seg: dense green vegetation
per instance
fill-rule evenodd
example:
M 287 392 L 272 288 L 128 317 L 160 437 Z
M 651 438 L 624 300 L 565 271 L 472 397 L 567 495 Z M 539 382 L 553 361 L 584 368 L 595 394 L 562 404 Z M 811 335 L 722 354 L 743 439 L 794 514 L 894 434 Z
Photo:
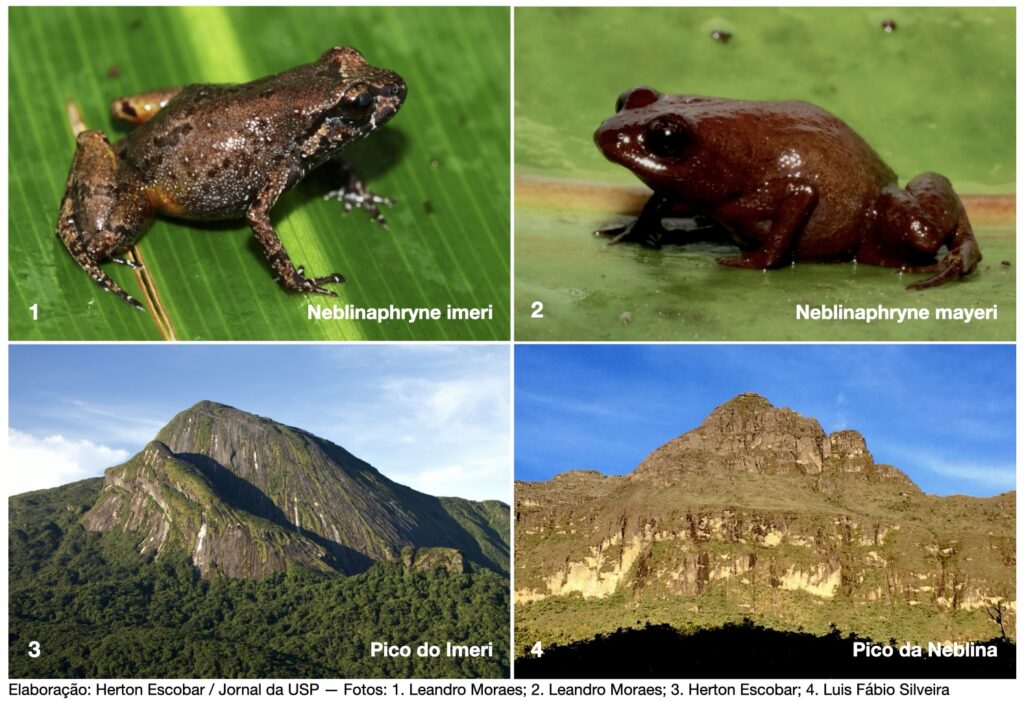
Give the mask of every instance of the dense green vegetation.
M 732 625 L 748 620 L 772 630 L 820 635 L 828 633 L 833 622 L 842 621 L 843 630 L 854 631 L 865 639 L 884 641 L 894 637 L 901 642 L 910 641 L 923 645 L 933 641 L 974 639 L 983 640 L 999 634 L 999 627 L 984 608 L 939 612 L 928 606 L 895 605 L 879 602 L 853 604 L 841 598 L 824 599 L 802 592 L 774 588 L 763 582 L 745 585 L 737 581 L 721 580 L 713 583 L 698 597 L 682 597 L 657 589 L 635 596 L 628 591 L 620 591 L 608 597 L 587 599 L 576 593 L 565 596 L 552 596 L 516 607 L 516 639 L 518 647 L 540 640 L 545 644 L 567 645 L 599 635 L 607 635 L 620 628 L 637 628 L 648 625 L 668 625 L 688 635 L 723 625 Z M 1015 636 L 1011 625 L 1007 635 Z M 1009 613 L 1007 621 L 1016 619 Z
M 133 538 L 115 531 L 103 534 L 86 532 L 77 521 L 96 500 L 103 481 L 95 479 L 10 498 L 9 659 L 11 677 L 263 677 L 501 677 L 508 672 L 508 580 L 492 571 L 473 569 L 465 575 L 450 575 L 440 568 L 407 573 L 400 563 L 378 563 L 357 577 L 325 576 L 298 569 L 259 580 L 201 579 L 189 561 L 164 555 L 158 562 L 136 553 Z M 377 640 L 414 646 L 421 643 L 495 644 L 493 659 L 370 658 L 369 644 Z M 41 657 L 28 657 L 29 641 L 40 642 Z

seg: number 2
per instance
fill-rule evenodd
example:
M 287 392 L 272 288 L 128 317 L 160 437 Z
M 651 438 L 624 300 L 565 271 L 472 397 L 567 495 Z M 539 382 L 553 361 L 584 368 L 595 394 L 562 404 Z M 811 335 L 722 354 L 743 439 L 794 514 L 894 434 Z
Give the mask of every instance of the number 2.
M 532 311 L 531 318 L 540 319 L 544 318 L 543 311 L 544 306 L 542 302 L 538 301 L 534 301 L 531 305 Z

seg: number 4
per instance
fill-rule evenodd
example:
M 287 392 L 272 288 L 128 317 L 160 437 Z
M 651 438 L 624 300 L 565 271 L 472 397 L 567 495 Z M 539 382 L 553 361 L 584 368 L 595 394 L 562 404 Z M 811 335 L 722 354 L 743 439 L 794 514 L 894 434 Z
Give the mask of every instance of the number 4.
M 536 657 L 541 657 L 544 653 L 541 641 L 536 641 L 529 652 Z

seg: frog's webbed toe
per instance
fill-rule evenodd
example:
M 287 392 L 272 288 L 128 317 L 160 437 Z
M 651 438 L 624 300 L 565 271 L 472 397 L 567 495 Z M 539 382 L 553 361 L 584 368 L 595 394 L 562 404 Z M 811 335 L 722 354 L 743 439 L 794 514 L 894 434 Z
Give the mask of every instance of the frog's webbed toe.
M 965 276 L 973 271 L 982 258 L 981 254 L 974 239 L 970 237 L 963 240 L 950 251 L 934 268 L 935 274 L 928 278 L 907 285 L 906 290 L 919 290 L 938 286 Z
M 324 199 L 335 199 L 341 201 L 345 214 L 357 208 L 367 211 L 375 221 L 384 228 L 388 228 L 387 222 L 378 206 L 390 207 L 395 204 L 394 200 L 377 194 L 370 190 L 363 180 L 343 162 L 336 161 L 346 177 L 344 185 L 340 188 L 330 191 L 324 195 Z
M 724 257 L 720 257 L 716 259 L 717 263 L 725 266 L 745 269 L 762 270 L 780 267 L 785 261 L 775 258 L 763 250 L 760 250 L 742 254 L 738 256 Z
M 144 265 L 135 262 L 131 260 L 113 256 L 108 258 L 108 261 L 125 266 L 133 270 L 140 271 L 144 269 Z
M 296 268 L 284 248 L 269 219 L 269 210 L 283 189 L 284 180 L 274 183 L 257 197 L 256 203 L 247 213 L 247 219 L 259 244 L 263 250 L 264 255 L 276 275 L 274 279 L 287 290 L 300 293 L 311 293 L 329 296 L 338 296 L 335 292 L 328 289 L 323 285 L 345 283 L 345 278 L 337 272 L 326 276 L 311 278 L 305 277 L 303 267 Z
M 654 225 L 643 225 L 641 219 L 637 219 L 627 225 L 602 228 L 595 231 L 594 235 L 611 238 L 608 245 L 617 245 L 621 243 L 636 243 L 648 248 L 660 248 L 665 232 L 660 222 Z
M 343 275 L 336 273 L 324 276 L 313 278 L 306 278 L 304 275 L 304 267 L 300 266 L 296 271 L 299 278 L 298 283 L 298 289 L 294 291 L 319 294 L 336 297 L 337 293 L 322 286 L 326 284 L 340 284 L 345 283 L 345 279 Z
M 323 287 L 324 284 L 331 284 L 344 282 L 344 278 L 339 275 L 332 275 L 318 278 L 307 278 L 303 277 L 286 279 L 284 278 L 278 278 L 278 282 L 286 289 L 293 292 L 305 294 L 318 294 L 331 297 L 338 297 L 337 293 L 327 288 Z
M 592 231 L 595 236 L 607 237 L 613 239 L 608 243 L 617 243 L 626 234 L 631 230 L 632 224 L 627 225 L 603 227 Z

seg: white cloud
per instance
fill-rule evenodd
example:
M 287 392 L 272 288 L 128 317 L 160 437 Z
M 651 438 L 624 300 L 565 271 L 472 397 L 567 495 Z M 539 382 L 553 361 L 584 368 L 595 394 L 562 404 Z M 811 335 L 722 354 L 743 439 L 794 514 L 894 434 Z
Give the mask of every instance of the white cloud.
M 414 417 L 416 424 L 443 430 L 461 429 L 467 425 L 476 425 L 482 421 L 501 415 L 508 417 L 508 378 L 493 376 L 437 380 L 413 378 L 394 378 L 384 384 L 383 388 L 392 402 L 403 407 L 403 415 Z
M 552 394 L 547 395 L 534 392 L 517 392 L 515 401 L 526 403 L 536 403 L 559 412 L 575 415 L 588 415 L 603 418 L 614 418 L 620 421 L 626 421 L 641 420 L 645 423 L 649 420 L 645 417 L 636 416 L 629 412 L 624 412 L 620 406 L 613 406 L 607 403 L 594 400 L 588 401 L 582 401 L 570 398 L 558 393 L 558 388 L 552 388 Z
M 392 476 L 418 491 L 438 496 L 457 496 L 473 500 L 499 499 L 507 503 L 511 503 L 508 476 L 508 459 L 490 460 L 483 458 L 468 463 L 450 464 L 416 470 L 405 471 L 400 474 L 396 472 Z M 506 484 L 506 489 L 495 488 L 500 484 Z
M 128 451 L 94 443 L 87 440 L 71 440 L 57 434 L 40 438 L 16 429 L 10 429 L 8 439 L 8 457 L 7 484 L 8 494 L 17 494 L 35 490 L 49 488 L 90 477 L 99 476 L 105 468 L 119 464 L 129 457 Z
M 68 408 L 63 408 L 55 414 L 63 421 L 69 421 L 76 424 L 90 435 L 104 435 L 121 442 L 135 444 L 140 447 L 148 443 L 165 424 L 167 419 L 159 420 L 150 416 L 151 412 L 140 407 L 122 406 L 112 406 L 75 399 L 65 401 L 74 409 L 69 412 Z
M 981 463 L 967 459 L 959 459 L 933 451 L 928 451 L 900 446 L 890 446 L 887 451 L 887 459 L 895 459 L 893 463 L 905 471 L 920 486 L 921 478 L 920 469 L 944 477 L 957 480 L 961 483 L 953 486 L 954 492 L 975 495 L 990 495 L 1015 489 L 1016 481 L 1016 466 L 1012 463 L 1002 463 L 995 461 L 988 463 Z
M 1015 489 L 1016 477 L 1016 470 L 1014 465 L 998 466 L 953 462 L 937 458 L 930 458 L 922 463 L 923 467 L 933 472 L 944 476 L 975 483 L 985 487 L 997 489 L 1001 492 Z

